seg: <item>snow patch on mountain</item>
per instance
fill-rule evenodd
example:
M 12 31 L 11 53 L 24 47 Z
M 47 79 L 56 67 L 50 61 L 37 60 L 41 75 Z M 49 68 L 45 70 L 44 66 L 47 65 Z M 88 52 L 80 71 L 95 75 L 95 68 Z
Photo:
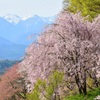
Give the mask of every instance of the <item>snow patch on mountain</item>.
M 7 21 L 11 23 L 16 24 L 20 22 L 22 18 L 16 15 L 10 14 L 8 14 L 2 17 L 7 20 Z
M 33 15 L 29 15 L 21 18 L 22 20 L 26 20 L 33 17 Z
M 8 14 L 2 17 L 4 18 L 4 19 L 9 22 L 13 24 L 17 24 L 21 21 L 23 21 L 34 18 L 35 20 L 39 19 L 38 20 L 40 19 L 44 21 L 44 22 L 53 23 L 56 17 L 55 16 L 49 17 L 43 17 L 36 15 L 31 15 L 23 17 L 20 17 L 16 15 L 12 14 Z

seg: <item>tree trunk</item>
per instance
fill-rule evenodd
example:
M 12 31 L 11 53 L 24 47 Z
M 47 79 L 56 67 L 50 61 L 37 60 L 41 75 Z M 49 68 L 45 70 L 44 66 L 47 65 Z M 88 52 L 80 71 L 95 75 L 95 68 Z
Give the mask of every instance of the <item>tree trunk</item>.
M 83 91 L 84 95 L 88 94 L 87 93 L 86 82 L 84 82 Z
M 87 90 L 86 81 L 86 73 L 84 69 L 83 70 L 82 78 L 83 82 L 83 83 L 82 87 L 83 85 L 82 89 L 85 96 L 87 94 Z
M 82 94 L 82 87 L 80 82 L 78 72 L 76 76 L 75 74 L 75 79 L 78 89 L 79 93 Z

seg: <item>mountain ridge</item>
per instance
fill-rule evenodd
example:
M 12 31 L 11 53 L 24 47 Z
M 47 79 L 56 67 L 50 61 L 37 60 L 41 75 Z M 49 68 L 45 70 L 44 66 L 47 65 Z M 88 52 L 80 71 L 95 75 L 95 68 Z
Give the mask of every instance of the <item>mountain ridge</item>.
M 25 17 L 21 17 L 15 14 L 8 14 L 4 16 L 1 17 L 3 18 L 7 21 L 11 23 L 16 25 L 17 24 L 21 21 L 24 21 L 31 18 L 35 17 L 39 17 L 43 20 L 45 21 L 46 20 L 50 21 L 48 22 L 53 22 L 56 16 L 44 17 L 36 15 L 30 15 Z
M 14 23 L 13 19 L 11 22 L 11 18 L 15 18 L 10 15 L 8 17 L 0 17 L 0 49 L 1 53 L 0 55 L 0 59 L 19 59 L 24 56 L 25 52 L 25 47 L 26 49 L 28 45 L 30 45 L 33 41 L 37 41 L 36 40 L 39 35 L 45 28 L 45 26 L 46 26 L 53 23 L 53 16 L 50 20 L 50 17 L 48 18 L 41 17 L 37 15 L 36 15 L 32 17 L 27 18 L 29 19 L 22 20 L 20 16 L 15 15 L 15 17 L 18 17 L 19 22 L 15 23 Z M 32 35 L 32 38 L 28 39 L 28 37 L 31 37 Z M 9 20 L 6 19 L 8 18 Z

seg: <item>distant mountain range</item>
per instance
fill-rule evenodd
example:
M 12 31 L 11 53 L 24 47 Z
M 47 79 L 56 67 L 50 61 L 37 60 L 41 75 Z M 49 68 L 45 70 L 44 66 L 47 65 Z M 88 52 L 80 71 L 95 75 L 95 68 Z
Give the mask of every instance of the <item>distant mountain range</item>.
M 43 31 L 45 27 L 46 26 L 53 23 L 55 19 L 55 17 L 43 17 L 37 16 L 37 15 L 26 18 L 22 18 L 16 15 L 14 15 L 8 14 L 8 15 L 1 17 L 0 18 L 0 59 L 20 59 L 24 56 L 25 50 L 26 47 L 31 43 L 36 40 L 36 39 L 39 34 L 39 33 Z M 30 38 L 31 36 L 31 40 Z
M 18 59 L 22 59 L 23 55 L 24 57 L 26 46 L 27 48 L 27 45 L 17 44 L 10 41 L 1 37 L 0 38 L 0 59 L 12 59 L 13 60 Z

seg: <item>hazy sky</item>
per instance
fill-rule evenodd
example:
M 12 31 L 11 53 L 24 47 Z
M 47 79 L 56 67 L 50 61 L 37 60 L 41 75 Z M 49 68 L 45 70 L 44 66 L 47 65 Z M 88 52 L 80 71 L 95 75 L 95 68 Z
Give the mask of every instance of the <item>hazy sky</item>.
M 0 16 L 3 16 L 7 14 L 15 14 L 20 16 L 23 17 L 30 15 L 34 15 L 36 14 L 42 16 L 52 16 L 57 14 L 62 8 L 62 1 L 64 0 L 0 0 Z

